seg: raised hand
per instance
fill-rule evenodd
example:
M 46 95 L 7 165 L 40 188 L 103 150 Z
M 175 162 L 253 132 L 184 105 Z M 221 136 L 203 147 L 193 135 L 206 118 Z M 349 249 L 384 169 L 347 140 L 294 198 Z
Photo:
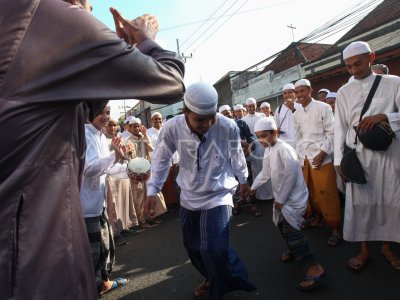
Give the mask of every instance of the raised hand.
M 133 20 L 128 20 L 122 17 L 118 10 L 114 8 L 110 8 L 110 12 L 111 12 L 113 16 L 117 34 L 120 38 L 124 39 L 128 44 L 135 45 L 140 43 L 146 39 L 150 39 L 154 40 L 158 31 L 159 31 L 159 26 L 157 18 L 153 15 L 149 14 L 145 14 Z

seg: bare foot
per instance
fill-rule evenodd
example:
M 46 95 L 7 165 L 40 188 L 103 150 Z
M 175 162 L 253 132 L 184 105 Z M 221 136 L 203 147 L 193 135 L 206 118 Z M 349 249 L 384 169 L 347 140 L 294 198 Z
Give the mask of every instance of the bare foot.
M 400 260 L 396 255 L 390 248 L 386 247 L 382 247 L 381 252 L 382 254 L 395 270 L 400 271 Z

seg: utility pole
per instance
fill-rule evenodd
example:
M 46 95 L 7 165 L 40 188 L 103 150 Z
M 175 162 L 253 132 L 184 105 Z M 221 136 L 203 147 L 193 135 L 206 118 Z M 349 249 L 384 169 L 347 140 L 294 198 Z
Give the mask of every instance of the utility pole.
M 186 63 L 186 59 L 188 58 L 192 58 L 192 54 L 191 52 L 190 56 L 185 56 L 184 53 L 180 53 L 179 40 L 180 39 L 176 39 L 177 45 L 177 53 L 181 55 L 184 60 L 185 64 Z
M 291 24 L 286 26 L 291 29 L 292 33 L 292 37 L 294 43 L 295 40 L 294 35 L 294 29 L 296 29 L 296 27 L 293 27 L 295 26 Z

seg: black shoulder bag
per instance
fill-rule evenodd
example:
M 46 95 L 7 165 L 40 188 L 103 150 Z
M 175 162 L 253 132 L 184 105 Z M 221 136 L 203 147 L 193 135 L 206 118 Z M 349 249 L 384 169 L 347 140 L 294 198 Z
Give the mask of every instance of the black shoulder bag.
M 367 183 L 363 169 L 359 160 L 356 153 L 356 148 L 352 149 L 345 144 L 344 147 L 344 151 L 342 159 L 340 165 L 340 171 L 346 182 L 350 182 L 359 184 L 363 184 Z M 368 109 L 374 95 L 381 79 L 381 76 L 376 76 L 375 80 L 368 95 L 365 103 L 361 112 L 359 122 L 361 122 L 363 116 Z M 357 145 L 358 132 L 356 129 L 356 135 L 354 145 Z
M 364 132 L 358 132 L 358 138 L 363 145 L 367 148 L 376 151 L 386 151 L 389 147 L 395 137 L 395 134 L 391 128 L 389 123 L 386 121 L 382 121 L 374 126 L 369 130 Z M 361 116 L 367 111 L 371 103 L 373 96 L 370 98 L 368 97 L 365 103 L 362 111 Z M 381 76 L 377 75 L 376 80 L 378 86 Z M 371 90 L 375 87 L 372 87 L 371 89 Z M 376 87 L 374 91 L 375 93 Z

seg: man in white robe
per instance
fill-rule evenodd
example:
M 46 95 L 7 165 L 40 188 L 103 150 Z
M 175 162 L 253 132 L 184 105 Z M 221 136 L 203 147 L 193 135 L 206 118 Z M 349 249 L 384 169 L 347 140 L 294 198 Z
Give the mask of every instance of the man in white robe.
M 155 112 L 151 115 L 151 119 L 152 127 L 151 127 L 147 130 L 147 134 L 151 140 L 154 147 L 156 146 L 157 139 L 162 128 L 163 123 L 162 122 L 162 117 L 161 113 L 157 112 Z
M 293 114 L 297 109 L 301 108 L 301 105 L 297 103 L 294 84 L 289 83 L 283 86 L 283 93 L 284 103 L 277 108 L 274 115 L 274 119 L 276 123 L 278 128 L 279 138 L 280 139 L 286 142 L 294 148 L 296 147 L 295 134 L 293 119 Z
M 369 107 L 359 124 L 359 120 L 362 108 L 376 76 L 370 69 L 375 57 L 368 44 L 364 42 L 354 42 L 344 50 L 343 55 L 346 67 L 350 74 L 354 76 L 353 80 L 342 87 L 338 92 L 336 100 L 335 121 L 335 139 L 334 164 L 338 167 L 343 156 L 344 144 L 351 148 L 355 148 L 367 180 L 367 184 L 346 183 L 346 202 L 343 234 L 345 239 L 349 241 L 361 241 L 361 250 L 360 254 L 348 260 L 348 266 L 355 271 L 360 271 L 369 260 L 369 249 L 366 241 L 385 241 L 400 242 L 400 115 L 399 111 L 400 103 L 400 77 L 387 75 L 383 76 Z M 354 146 L 356 132 L 353 127 L 357 125 L 360 130 L 368 130 L 381 121 L 388 121 L 396 136 L 387 151 L 375 151 L 366 149 L 360 141 Z M 400 261 L 390 249 L 388 243 L 384 243 L 381 252 L 396 270 L 400 270 Z

